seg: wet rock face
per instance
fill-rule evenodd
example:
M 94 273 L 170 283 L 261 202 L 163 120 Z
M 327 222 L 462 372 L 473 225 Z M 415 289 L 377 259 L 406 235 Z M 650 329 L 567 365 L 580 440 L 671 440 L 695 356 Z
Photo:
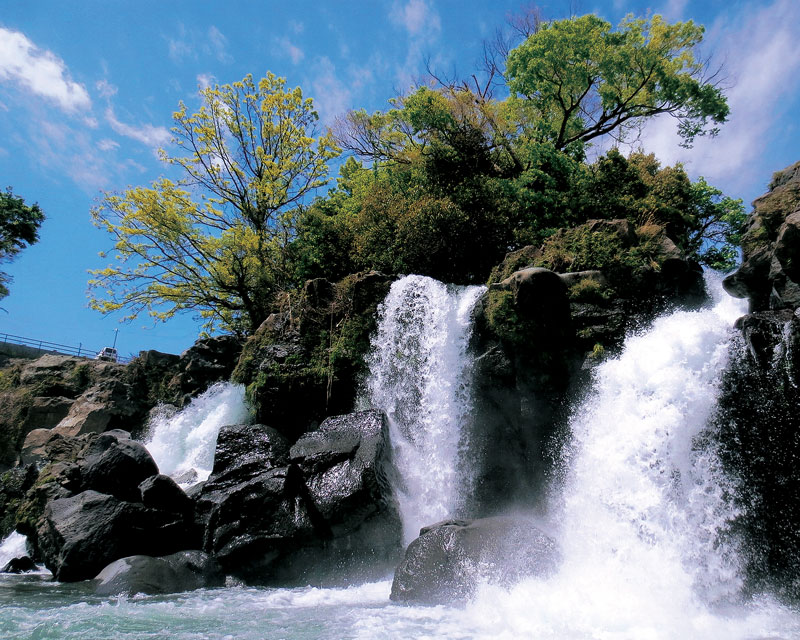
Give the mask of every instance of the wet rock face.
M 203 392 L 215 382 L 229 380 L 232 372 L 238 360 L 242 350 L 243 341 L 232 335 L 224 335 L 211 338 L 204 338 L 199 340 L 191 347 L 182 354 L 175 365 L 177 371 L 169 382 L 168 387 L 179 406 L 183 406 L 193 397 Z
M 188 550 L 162 557 L 154 557 L 139 555 L 122 558 L 113 562 L 104 568 L 95 578 L 95 594 L 101 596 L 125 595 L 132 596 L 138 593 L 151 594 L 164 594 L 184 592 L 198 589 L 224 586 L 225 579 L 219 564 L 209 555 L 197 550 Z
M 735 297 L 750 298 L 750 311 L 794 309 L 800 306 L 800 162 L 775 174 L 771 183 L 769 192 L 753 201 L 753 210 L 748 220 L 748 228 L 742 239 L 743 262 L 739 269 L 725 279 L 723 283 L 727 291 Z
M 423 528 L 418 538 L 411 543 L 395 573 L 390 598 L 397 602 L 432 605 L 464 602 L 470 598 L 481 581 L 508 586 L 524 578 L 546 576 L 556 569 L 560 561 L 560 554 L 554 541 L 526 519 L 511 517 L 496 517 L 474 520 L 449 520 Z
M 104 567 L 115 559 L 135 554 L 162 555 L 177 551 L 191 541 L 183 518 L 175 514 L 146 508 L 142 504 L 122 501 L 110 495 L 88 490 L 71 497 L 52 500 L 46 507 L 38 528 L 38 543 L 47 567 L 58 581 L 74 581 L 92 578 Z
M 399 520 L 383 471 L 388 453 L 387 429 L 383 415 L 374 410 L 330 418 L 316 430 L 305 435 L 290 449 L 287 441 L 277 430 L 261 425 L 239 425 L 225 428 L 220 432 L 213 471 L 196 500 L 198 519 L 205 531 L 203 548 L 216 556 L 226 569 L 250 581 L 266 583 L 319 582 L 328 570 L 346 571 L 354 566 L 384 559 L 398 548 Z

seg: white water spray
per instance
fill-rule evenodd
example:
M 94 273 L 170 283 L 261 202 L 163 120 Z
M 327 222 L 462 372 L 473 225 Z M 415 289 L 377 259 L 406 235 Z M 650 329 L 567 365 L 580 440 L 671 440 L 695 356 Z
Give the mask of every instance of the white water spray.
M 193 399 L 188 406 L 173 415 L 164 414 L 156 417 L 151 421 L 148 441 L 144 444 L 155 460 L 161 473 L 175 477 L 195 471 L 197 476 L 181 483 L 187 485 L 206 480 L 211 472 L 218 433 L 222 426 L 245 423 L 250 419 L 245 400 L 243 386 L 229 383 L 218 383 L 213 385 L 201 395 Z
M 484 289 L 480 287 L 452 288 L 430 278 L 412 275 L 395 282 L 379 311 L 379 325 L 369 360 L 370 374 L 367 384 L 368 402 L 388 415 L 394 462 L 399 478 L 395 491 L 403 523 L 404 539 L 407 543 L 417 537 L 420 527 L 455 515 L 470 490 L 470 480 L 459 459 L 464 427 L 471 404 L 468 376 L 469 362 L 466 354 L 471 324 L 471 310 Z
M 574 441 L 565 463 L 568 468 L 564 488 L 554 508 L 554 520 L 564 560 L 557 574 L 545 580 L 527 580 L 508 591 L 485 586 L 467 611 L 468 623 L 483 631 L 492 628 L 493 637 L 580 638 L 756 638 L 777 629 L 797 628 L 796 616 L 766 598 L 746 606 L 742 601 L 736 541 L 725 533 L 736 513 L 728 498 L 734 488 L 723 474 L 712 443 L 702 438 L 717 400 L 721 371 L 726 367 L 734 320 L 746 311 L 743 303 L 725 295 L 717 278 L 709 278 L 714 308 L 693 312 L 680 311 L 657 320 L 647 333 L 629 338 L 622 354 L 598 367 L 593 392 L 574 413 L 571 425 Z
M 27 537 L 14 531 L 0 542 L 0 569 L 13 559 L 27 555 Z

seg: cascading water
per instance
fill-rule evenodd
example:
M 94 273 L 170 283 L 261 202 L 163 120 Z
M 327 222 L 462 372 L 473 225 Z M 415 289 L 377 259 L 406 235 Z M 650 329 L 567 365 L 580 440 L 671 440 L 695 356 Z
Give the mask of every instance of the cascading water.
M 469 363 L 467 348 L 471 328 L 470 313 L 484 288 L 478 287 L 453 288 L 427 277 L 412 275 L 396 281 L 379 310 L 378 330 L 369 359 L 370 373 L 367 383 L 367 402 L 372 406 L 384 410 L 388 416 L 395 468 L 398 478 L 395 489 L 404 529 L 404 539 L 407 543 L 418 535 L 420 527 L 456 514 L 470 488 L 470 479 L 459 458 L 463 435 L 462 431 L 471 404 L 468 377 Z
M 27 555 L 27 537 L 16 532 L 13 532 L 0 542 L 0 569 L 6 565 L 11 560 L 15 558 Z
M 243 386 L 229 383 L 216 383 L 192 401 L 189 405 L 177 413 L 156 415 L 151 421 L 148 441 L 144 444 L 155 460 L 161 473 L 175 477 L 182 476 L 181 484 L 187 485 L 206 480 L 211 473 L 217 436 L 222 426 L 247 422 L 249 418 Z
M 485 586 L 465 617 L 480 636 L 491 628 L 493 637 L 580 638 L 750 638 L 798 626 L 796 615 L 765 598 L 747 606 L 742 602 L 736 540 L 727 535 L 728 525 L 737 514 L 727 498 L 735 487 L 722 474 L 711 437 L 704 430 L 716 404 L 718 381 L 727 362 L 734 320 L 745 312 L 744 304 L 725 295 L 717 278 L 708 278 L 715 306 L 696 312 L 679 311 L 657 320 L 647 333 L 629 338 L 622 354 L 597 368 L 593 393 L 574 412 L 571 424 L 574 442 L 563 463 L 568 467 L 562 492 L 554 501 L 552 521 L 565 560 L 557 574 L 545 580 L 528 580 L 507 591 Z

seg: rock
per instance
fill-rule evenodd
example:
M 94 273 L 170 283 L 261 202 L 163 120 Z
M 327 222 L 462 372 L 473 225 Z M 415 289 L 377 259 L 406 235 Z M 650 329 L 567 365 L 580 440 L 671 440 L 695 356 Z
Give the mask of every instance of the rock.
M 138 502 L 141 498 L 139 484 L 149 477 L 159 474 L 157 465 L 147 450 L 142 444 L 132 440 L 118 438 L 110 434 L 102 434 L 91 443 L 85 453 L 81 468 L 84 487 L 114 496 L 122 500 Z
M 290 450 L 290 461 L 300 467 L 310 496 L 318 512 L 326 521 L 334 536 L 339 536 L 356 530 L 372 517 L 394 507 L 386 502 L 391 494 L 384 467 L 388 462 L 388 428 L 384 414 L 374 409 L 325 419 L 318 429 L 303 436 Z
M 592 219 L 585 223 L 591 233 L 603 233 L 615 236 L 620 239 L 624 247 L 630 247 L 638 243 L 637 235 L 634 226 L 626 219 L 615 219 L 611 220 L 599 219 Z
M 129 387 L 120 380 L 112 378 L 103 380 L 90 388 L 75 401 L 66 417 L 59 422 L 54 429 L 57 433 L 68 436 L 75 436 L 87 433 L 100 433 L 118 427 L 137 427 L 146 413 L 140 404 L 132 400 L 129 395 Z
M 46 457 L 46 445 L 55 435 L 50 428 L 43 428 L 41 429 L 35 429 L 29 432 L 25 439 L 20 453 L 20 457 L 22 464 L 28 464 L 41 462 Z
M 16 467 L 0 475 L 0 540 L 4 539 L 17 527 L 17 511 L 25 495 L 33 486 L 38 476 L 38 472 L 34 465 Z
M 568 288 L 578 284 L 587 280 L 590 280 L 603 287 L 608 286 L 608 281 L 601 271 L 597 270 L 587 270 L 578 272 L 557 274 L 562 281 Z
M 151 594 L 167 594 L 224 586 L 225 579 L 218 562 L 200 550 L 189 550 L 162 557 L 153 557 L 142 555 L 137 555 L 119 559 L 105 567 L 95 578 L 95 594 L 101 596 L 125 595 L 132 596 L 138 593 Z
M 224 335 L 211 338 L 203 338 L 199 340 L 191 347 L 181 354 L 176 366 L 177 372 L 169 382 L 168 386 L 177 399 L 180 406 L 185 405 L 190 399 L 206 390 L 213 383 L 229 379 L 242 351 L 242 341 L 234 335 Z
M 69 398 L 60 396 L 56 397 L 35 397 L 32 404 L 22 425 L 23 432 L 27 433 L 33 430 L 44 429 L 50 429 L 56 426 L 60 421 L 66 417 L 75 401 Z
M 159 474 L 150 477 L 141 482 L 138 487 L 141 494 L 141 501 L 146 507 L 179 513 L 190 514 L 193 510 L 193 503 L 183 490 L 179 487 L 175 480 L 165 475 Z
M 28 556 L 21 556 L 23 557 L 12 558 L 0 571 L 0 573 L 20 574 L 35 571 L 38 569 L 34 561 Z
M 391 591 L 391 601 L 433 605 L 463 602 L 470 598 L 481 581 L 508 587 L 523 578 L 547 576 L 555 570 L 560 560 L 560 554 L 554 541 L 528 520 L 514 517 L 496 517 L 476 520 L 449 520 L 421 529 L 419 537 L 410 544 L 402 561 L 396 570 Z
M 48 382 L 55 378 L 64 379 L 68 377 L 75 367 L 87 361 L 77 357 L 48 354 L 39 358 L 28 364 L 22 369 L 20 377 L 20 384 L 25 385 L 40 384 Z
M 88 490 L 71 497 L 52 500 L 46 506 L 38 527 L 38 544 L 47 566 L 57 580 L 66 582 L 92 578 L 104 567 L 116 559 L 136 554 L 163 555 L 174 552 L 191 540 L 184 522 L 180 516 L 146 508 L 142 505 L 120 500 L 110 495 Z
M 747 229 L 742 238 L 743 261 L 739 269 L 723 281 L 723 287 L 733 296 L 750 299 L 750 312 L 784 309 L 794 309 L 800 306 L 800 162 L 774 175 L 769 192 L 753 201 L 753 210 L 748 218 Z
M 215 555 L 226 570 L 251 582 L 271 584 L 319 584 L 336 578 L 342 581 L 377 565 L 384 566 L 394 562 L 399 543 L 399 519 L 382 471 L 388 452 L 387 433 L 383 415 L 374 410 L 327 419 L 317 431 L 306 434 L 289 450 L 288 442 L 277 430 L 261 425 L 241 425 L 224 427 L 219 434 L 213 472 L 195 500 L 199 523 L 205 529 L 203 549 Z
M 298 468 L 290 466 L 270 469 L 248 478 L 243 477 L 236 483 L 230 478 L 220 483 L 213 473 L 203 487 L 196 504 L 197 512 L 206 524 L 203 545 L 205 551 L 213 554 L 227 571 L 255 580 L 270 575 L 276 563 L 287 553 L 319 538 L 316 514 L 309 511 L 309 501 L 304 498 L 305 489 Z

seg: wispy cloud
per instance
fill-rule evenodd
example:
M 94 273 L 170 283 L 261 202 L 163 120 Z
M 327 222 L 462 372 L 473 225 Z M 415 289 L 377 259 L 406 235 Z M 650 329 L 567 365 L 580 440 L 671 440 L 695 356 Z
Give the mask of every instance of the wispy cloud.
M 126 137 L 136 140 L 148 146 L 153 148 L 161 146 L 170 141 L 170 132 L 164 127 L 155 126 L 151 124 L 145 124 L 137 126 L 130 125 L 122 122 L 117 118 L 112 107 L 109 105 L 105 111 L 105 116 L 108 123 L 115 132 Z
M 91 109 L 91 98 L 83 85 L 72 80 L 65 62 L 50 51 L 39 48 L 21 32 L 0 27 L 0 81 L 11 81 L 38 95 L 55 103 L 63 110 L 69 113 Z
M 196 77 L 199 90 L 200 89 L 205 89 L 209 87 L 216 82 L 215 76 L 209 73 L 199 74 Z
M 688 2 L 688 0 L 666 0 L 663 6 L 660 8 L 659 13 L 665 17 L 668 21 L 677 21 L 682 19 Z
M 407 31 L 408 37 L 407 53 L 404 62 L 398 66 L 395 73 L 398 84 L 398 90 L 403 91 L 417 83 L 419 70 L 423 61 L 430 53 L 429 49 L 438 37 L 441 30 L 441 22 L 438 12 L 424 0 L 409 0 L 405 2 L 395 1 L 389 13 L 390 20 Z
M 330 123 L 338 116 L 351 107 L 352 97 L 349 86 L 340 80 L 335 66 L 328 57 L 322 57 L 315 61 L 314 67 L 318 70 L 316 76 L 312 79 L 311 86 L 316 108 L 320 114 L 323 122 Z
M 104 79 L 97 82 L 95 86 L 100 96 L 107 99 L 112 97 L 117 94 L 118 88 L 114 85 L 110 83 L 105 79 Z
M 796 97 L 800 84 L 800 9 L 795 0 L 776 0 L 766 7 L 760 4 L 742 5 L 738 14 L 721 17 L 709 31 L 709 40 L 715 51 L 724 56 L 724 71 L 731 86 L 726 92 L 731 112 L 729 121 L 723 125 L 718 138 L 697 140 L 694 149 L 686 150 L 679 147 L 675 121 L 668 117 L 661 118 L 645 128 L 642 141 L 646 149 L 653 152 L 666 163 L 685 162 L 690 170 L 717 181 L 727 181 L 739 188 L 757 173 L 746 168 L 761 165 L 760 159 L 778 134 L 774 126 L 784 111 L 797 103 Z
M 233 62 L 233 56 L 227 51 L 227 39 L 217 27 L 212 25 L 208 31 L 208 41 L 210 48 L 212 54 L 216 57 L 218 61 L 227 64 Z
M 405 27 L 411 36 L 421 36 L 440 31 L 441 27 L 441 22 L 438 13 L 428 5 L 425 0 L 409 0 L 405 3 L 395 3 L 391 10 L 390 17 L 392 21 Z
M 294 44 L 286 37 L 279 38 L 276 38 L 275 43 L 279 54 L 287 56 L 292 60 L 293 64 L 297 64 L 303 60 L 305 56 L 305 54 L 303 50 Z
M 121 145 L 117 142 L 108 138 L 104 138 L 99 140 L 97 144 L 97 148 L 105 152 L 116 150 Z

